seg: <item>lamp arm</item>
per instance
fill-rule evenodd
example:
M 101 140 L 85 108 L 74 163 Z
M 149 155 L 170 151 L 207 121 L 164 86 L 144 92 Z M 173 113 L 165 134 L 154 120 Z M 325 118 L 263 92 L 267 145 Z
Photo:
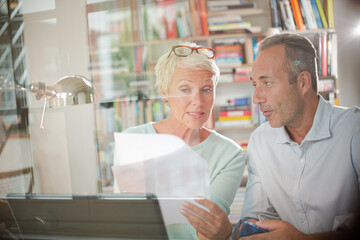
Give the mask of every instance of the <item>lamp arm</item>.
M 45 97 L 47 99 L 49 99 L 53 97 L 56 93 L 53 86 L 47 86 L 45 83 L 41 82 L 32 82 L 31 84 L 24 87 L 24 86 L 17 84 L 16 84 L 15 88 L 20 91 L 25 92 L 30 92 L 34 95 L 37 100 L 39 100 L 43 97 Z

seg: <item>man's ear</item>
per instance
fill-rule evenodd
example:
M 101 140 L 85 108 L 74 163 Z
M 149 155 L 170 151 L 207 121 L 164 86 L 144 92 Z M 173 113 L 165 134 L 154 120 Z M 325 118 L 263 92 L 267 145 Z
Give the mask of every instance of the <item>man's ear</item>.
M 311 74 L 307 71 L 303 71 L 299 74 L 297 84 L 298 82 L 298 86 L 302 93 L 305 94 L 312 89 L 312 87 Z

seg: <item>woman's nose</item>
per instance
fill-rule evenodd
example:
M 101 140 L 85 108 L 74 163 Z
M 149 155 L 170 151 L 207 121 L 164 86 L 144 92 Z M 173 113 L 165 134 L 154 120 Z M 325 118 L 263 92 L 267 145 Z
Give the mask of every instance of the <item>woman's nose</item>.
M 202 92 L 196 91 L 194 91 L 191 98 L 193 106 L 194 105 L 201 105 L 203 102 L 203 97 L 201 93 Z

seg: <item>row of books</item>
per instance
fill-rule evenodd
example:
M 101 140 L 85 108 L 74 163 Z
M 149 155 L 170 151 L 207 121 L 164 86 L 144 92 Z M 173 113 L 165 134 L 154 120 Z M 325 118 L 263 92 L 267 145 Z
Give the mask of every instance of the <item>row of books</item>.
M 243 9 L 254 9 L 256 6 L 254 2 L 250 2 L 243 0 L 233 0 L 217 1 L 219 0 L 212 1 L 208 0 L 207 3 L 208 15 L 209 15 L 207 19 L 209 31 L 210 35 L 221 34 L 233 33 L 256 32 L 260 32 L 262 28 L 252 26 L 250 21 L 243 20 L 240 14 L 229 14 L 226 10 Z M 221 14 L 218 12 L 225 11 Z
M 147 100 L 122 100 L 116 101 L 112 103 L 100 104 L 98 110 L 98 114 L 99 118 L 97 122 L 97 128 L 99 134 L 112 134 L 115 132 L 120 132 L 130 127 L 146 123 L 146 122 L 159 121 L 167 117 L 169 113 L 169 109 L 166 104 L 164 104 L 162 100 L 153 100 L 149 99 Z
M 243 62 L 243 45 L 238 41 L 227 41 L 230 39 L 228 39 L 223 41 L 223 42 L 219 44 L 215 44 L 214 47 L 216 54 L 216 58 L 215 60 L 218 66 L 235 65 L 241 65 Z
M 92 51 L 91 56 L 91 62 L 90 69 L 96 74 L 99 70 L 102 73 L 110 72 L 113 73 L 126 73 L 133 72 L 137 73 L 142 72 L 147 70 L 147 62 L 146 64 L 148 50 L 146 45 L 139 45 L 135 46 L 131 46 L 112 49 L 108 51 L 100 52 L 96 51 Z
M 234 82 L 246 82 L 250 81 L 251 69 L 252 68 L 248 65 L 247 67 L 243 67 L 231 68 L 223 69 L 221 70 L 221 74 L 219 79 L 219 83 Z
M 100 178 L 103 180 L 103 184 L 106 184 L 106 182 L 109 181 L 107 184 L 113 185 L 113 179 L 114 179 L 111 167 L 113 166 L 114 152 L 114 148 L 113 143 L 109 143 L 109 147 L 105 150 L 100 150 L 98 151 L 99 157 Z
M 218 109 L 217 120 L 215 124 L 216 127 L 223 127 L 246 126 L 251 126 L 252 124 L 251 98 L 249 97 L 241 97 L 237 98 L 232 98 L 227 100 L 227 104 L 222 106 L 219 106 Z
M 334 19 L 333 0 L 271 0 L 272 23 L 273 27 L 279 28 L 280 27 L 285 30 L 302 30 L 309 29 L 330 28 L 334 28 Z
M 253 2 L 250 2 L 246 0 L 208 0 L 207 3 L 207 7 L 208 11 L 215 11 L 213 12 L 220 11 L 224 11 L 238 9 L 244 9 L 255 8 L 256 6 L 257 5 Z
M 318 83 L 318 91 L 321 92 L 334 92 L 336 89 L 335 83 L 335 79 L 331 78 L 327 79 L 320 79 Z
M 256 6 L 254 2 L 249 2 L 245 0 L 228 0 L 224 1 L 212 0 L 190 0 L 186 1 L 166 0 L 143 0 L 141 6 L 140 14 L 139 32 L 144 33 L 144 40 L 170 39 L 173 38 L 184 38 L 192 36 L 206 36 L 215 34 L 234 33 L 249 31 L 253 33 L 261 31 L 261 28 L 254 26 L 248 21 L 244 21 L 239 14 L 226 14 L 214 16 L 208 16 L 213 12 L 217 12 L 235 9 L 254 9 Z
M 325 33 L 318 33 L 318 44 L 317 48 L 318 58 L 318 64 L 319 68 L 318 70 L 319 76 L 337 76 L 338 74 L 337 59 L 337 35 L 334 33 L 329 33 L 323 32 Z
M 170 39 L 173 38 L 185 38 L 191 36 L 205 36 L 209 35 L 207 20 L 207 13 L 205 0 L 191 0 L 187 1 L 165 0 L 161 1 L 155 0 L 143 0 L 141 12 L 140 28 L 144 34 L 144 40 Z
M 215 60 L 219 67 L 233 66 L 240 65 L 244 63 L 248 64 L 252 64 L 256 56 L 257 52 L 257 46 L 258 42 L 262 40 L 262 37 L 250 37 L 246 38 L 237 38 L 215 39 L 213 41 L 213 47 L 216 53 L 216 60 Z

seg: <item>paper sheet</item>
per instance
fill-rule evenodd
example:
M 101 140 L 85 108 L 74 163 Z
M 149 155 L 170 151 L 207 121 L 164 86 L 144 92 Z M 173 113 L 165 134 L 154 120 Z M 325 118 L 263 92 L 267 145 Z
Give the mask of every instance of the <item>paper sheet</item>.
M 179 138 L 173 135 L 161 134 L 137 134 L 115 133 L 115 146 L 117 158 L 113 167 L 113 171 L 120 193 L 153 193 L 158 197 L 165 224 L 184 223 L 189 222 L 180 212 L 184 198 L 193 202 L 194 196 L 202 196 L 206 198 L 210 198 L 210 189 L 209 168 L 207 162 L 203 159 Z

